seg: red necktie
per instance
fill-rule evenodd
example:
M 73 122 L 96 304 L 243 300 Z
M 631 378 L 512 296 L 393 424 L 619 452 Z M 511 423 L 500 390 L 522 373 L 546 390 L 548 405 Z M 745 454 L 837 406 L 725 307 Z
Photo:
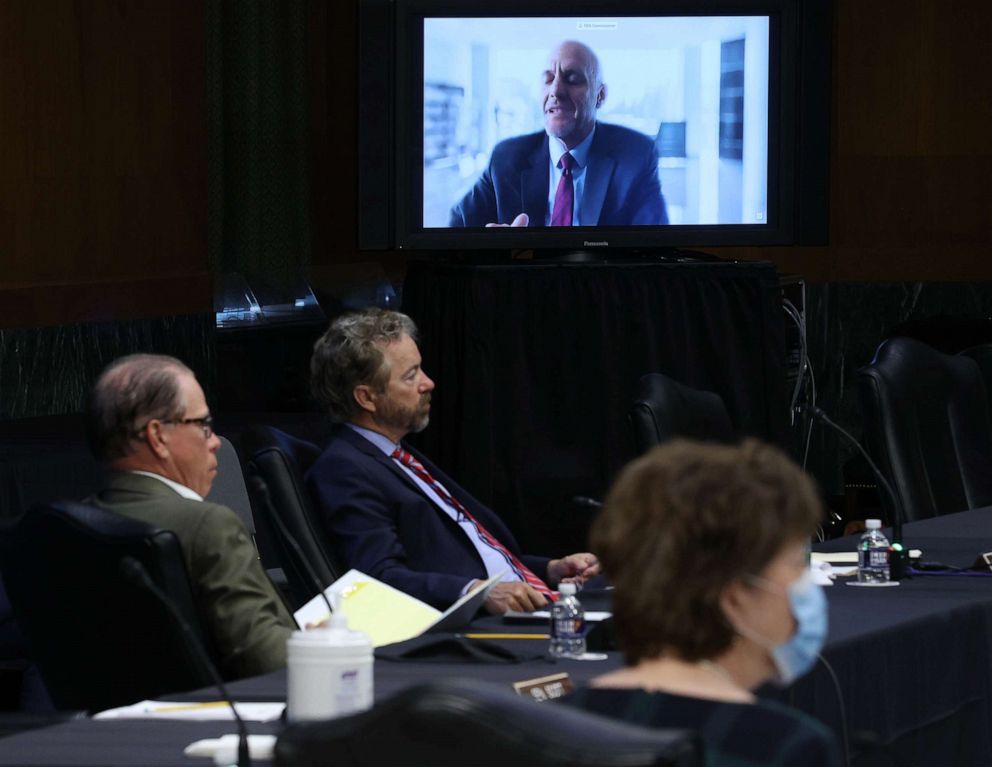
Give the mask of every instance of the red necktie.
M 410 469 L 433 490 L 440 498 L 457 512 L 458 516 L 466 518 L 474 525 L 483 541 L 502 555 L 519 578 L 549 599 L 557 599 L 557 594 L 553 592 L 542 579 L 537 576 L 471 515 L 469 511 L 429 474 L 421 463 L 407 451 L 399 447 L 394 450 L 391 457 L 398 460 Z
M 559 165 L 562 169 L 562 174 L 556 192 L 551 220 L 551 226 L 571 226 L 573 217 L 574 193 L 572 173 L 572 168 L 574 164 L 574 158 L 567 152 L 560 157 Z

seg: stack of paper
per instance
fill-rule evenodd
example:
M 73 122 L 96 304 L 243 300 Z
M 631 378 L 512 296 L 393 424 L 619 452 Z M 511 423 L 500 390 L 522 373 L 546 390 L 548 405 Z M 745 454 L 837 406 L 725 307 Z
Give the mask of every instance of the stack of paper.
M 375 647 L 406 640 L 426 633 L 455 630 L 470 622 L 483 603 L 490 590 L 502 577 L 502 573 L 481 583 L 456 602 L 443 613 L 421 601 L 353 568 L 324 591 L 333 605 L 337 599 L 338 609 L 348 618 L 348 628 L 366 633 Z M 329 618 L 326 601 L 318 594 L 293 615 L 301 627 L 319 624 Z

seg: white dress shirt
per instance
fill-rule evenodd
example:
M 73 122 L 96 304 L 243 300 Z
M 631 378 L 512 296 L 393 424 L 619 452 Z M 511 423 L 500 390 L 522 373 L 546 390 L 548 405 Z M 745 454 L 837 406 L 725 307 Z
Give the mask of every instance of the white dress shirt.
M 203 497 L 191 489 L 183 485 L 161 475 L 146 471 L 137 470 L 130 472 L 132 473 L 157 479 L 171 488 L 181 496 L 190 500 L 203 501 Z

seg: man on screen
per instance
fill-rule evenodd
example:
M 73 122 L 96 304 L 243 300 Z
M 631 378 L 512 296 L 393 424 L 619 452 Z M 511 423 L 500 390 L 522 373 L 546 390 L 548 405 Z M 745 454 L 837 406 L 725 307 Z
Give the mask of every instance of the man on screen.
M 552 53 L 543 80 L 542 109 L 545 123 L 544 131 L 504 140 L 494 148 L 487 168 L 464 198 L 451 209 L 450 227 L 508 226 L 616 226 L 668 224 L 658 173 L 656 152 L 653 140 L 635 130 L 596 121 L 596 113 L 605 100 L 607 91 L 596 54 L 583 43 L 570 41 L 561 43 Z

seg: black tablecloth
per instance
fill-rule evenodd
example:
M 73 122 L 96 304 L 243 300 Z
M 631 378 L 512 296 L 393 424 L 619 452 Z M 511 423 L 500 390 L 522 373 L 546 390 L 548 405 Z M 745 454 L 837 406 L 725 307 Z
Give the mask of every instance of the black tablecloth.
M 582 684 L 596 676 L 623 666 L 620 652 L 609 652 L 605 660 L 583 661 L 550 658 L 545 655 L 549 640 L 542 638 L 533 640 L 489 640 L 529 660 L 508 664 L 399 662 L 376 659 L 375 664 L 375 699 L 381 701 L 409 686 L 439 678 L 462 677 L 509 685 L 516 682 L 566 671 L 576 685 Z M 228 687 L 236 700 L 258 702 L 284 699 L 286 694 L 286 670 L 280 670 L 269 674 L 230 683 Z M 488 633 L 547 633 L 548 626 L 540 623 L 508 624 L 499 617 L 485 617 L 474 622 L 465 631 Z M 609 593 L 604 590 L 580 595 L 587 611 L 609 609 Z M 217 700 L 216 690 L 208 688 L 170 697 L 170 699 L 198 701 Z M 533 658 L 545 654 L 540 660 Z
M 836 671 L 844 694 L 849 732 L 870 732 L 886 755 L 854 741 L 855 764 L 992 765 L 992 742 L 988 733 L 992 722 L 992 577 L 946 576 L 917 576 L 893 587 L 869 588 L 847 586 L 843 578 L 827 589 L 831 632 L 823 655 Z M 903 538 L 907 547 L 921 549 L 926 560 L 961 566 L 972 563 L 978 552 L 992 549 L 992 509 L 983 509 L 907 524 Z M 827 672 L 821 666 L 794 685 L 785 698 L 840 731 L 839 705 Z M 857 537 L 849 537 L 814 547 L 822 551 L 855 551 Z
M 583 684 L 596 676 L 622 667 L 621 654 L 614 652 L 604 661 L 580 661 L 564 659 L 528 661 L 518 664 L 432 663 L 395 662 L 375 660 L 375 700 L 384 700 L 409 686 L 442 678 L 460 677 L 508 685 L 516 682 L 563 672 L 567 672 L 576 685 Z M 286 692 L 286 671 L 279 671 L 229 684 L 231 694 L 239 701 L 267 701 L 284 699 Z M 179 700 L 207 701 L 217 699 L 217 690 L 207 689 L 170 697 Z M 547 646 L 547 640 L 514 642 L 516 649 L 539 652 Z
M 137 720 L 100 720 L 82 719 L 44 729 L 0 739 L 0 764 L 22 767 L 153 767 L 212 767 L 213 759 L 185 757 L 183 748 L 197 740 L 218 738 L 237 731 L 231 722 L 200 722 Z M 248 723 L 249 732 L 256 734 L 276 733 L 279 728 L 278 724 Z M 253 760 L 254 765 L 267 765 L 272 761 Z
M 992 757 L 992 578 L 927 576 L 914 578 L 889 589 L 847 587 L 842 580 L 827 589 L 831 628 L 824 655 L 838 675 L 843 694 L 855 765 L 892 765 L 930 767 L 991 765 Z M 79 721 L 0 740 L 0 765 L 196 764 L 181 757 L 182 747 L 193 740 L 231 732 L 231 726 L 139 721 Z M 427 664 L 375 661 L 376 698 L 380 700 L 411 684 L 442 677 L 460 676 L 506 684 L 566 670 L 578 684 L 621 665 L 620 655 L 612 652 L 605 662 L 531 660 L 520 664 L 483 665 L 464 663 Z M 992 508 L 908 524 L 904 542 L 923 551 L 926 559 L 968 565 L 978 552 L 992 549 Z M 761 689 L 760 694 L 781 697 L 842 733 L 840 707 L 827 671 L 820 666 L 786 690 Z M 231 683 L 234 698 L 247 701 L 278 700 L 285 698 L 285 671 Z M 528 627 L 504 626 L 497 618 L 486 618 L 476 625 L 483 631 L 527 631 Z M 819 545 L 820 550 L 855 550 L 856 537 Z M 213 700 L 218 697 L 214 689 L 167 697 L 171 699 Z M 517 640 L 506 646 L 539 651 L 547 640 Z M 601 600 L 590 595 L 589 608 L 602 608 Z M 877 744 L 873 749 L 864 744 L 869 738 Z

